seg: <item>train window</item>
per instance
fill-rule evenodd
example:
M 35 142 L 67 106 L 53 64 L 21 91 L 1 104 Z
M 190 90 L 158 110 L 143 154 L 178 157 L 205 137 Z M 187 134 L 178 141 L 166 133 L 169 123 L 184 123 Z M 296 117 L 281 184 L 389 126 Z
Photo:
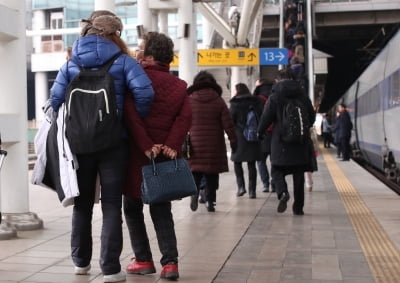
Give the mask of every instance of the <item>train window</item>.
M 400 105 L 400 71 L 397 71 L 391 75 L 390 93 L 389 97 L 391 106 L 394 107 Z

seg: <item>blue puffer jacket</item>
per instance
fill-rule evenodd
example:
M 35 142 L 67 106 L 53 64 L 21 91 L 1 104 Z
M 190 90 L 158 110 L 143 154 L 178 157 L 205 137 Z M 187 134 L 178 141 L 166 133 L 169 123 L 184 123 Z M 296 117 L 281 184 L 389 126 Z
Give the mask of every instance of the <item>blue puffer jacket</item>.
M 65 101 L 66 89 L 69 83 L 79 72 L 79 66 L 87 68 L 95 68 L 104 64 L 122 50 L 112 41 L 100 36 L 94 35 L 89 36 L 81 37 L 75 41 L 72 50 L 72 58 L 62 66 L 51 89 L 50 99 L 52 108 L 57 111 L 62 103 Z M 134 99 L 136 108 L 138 112 L 142 117 L 146 116 L 149 110 L 154 94 L 150 79 L 149 79 L 139 63 L 129 55 L 122 53 L 110 68 L 109 71 L 113 77 L 115 82 L 117 107 L 122 115 L 124 97 L 129 90 Z

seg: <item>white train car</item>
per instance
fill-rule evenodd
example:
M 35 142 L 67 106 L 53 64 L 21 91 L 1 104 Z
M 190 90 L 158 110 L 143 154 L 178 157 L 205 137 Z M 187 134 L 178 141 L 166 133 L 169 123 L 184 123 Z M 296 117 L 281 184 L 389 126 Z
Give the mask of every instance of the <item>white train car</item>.
M 386 173 L 386 176 L 394 181 L 399 182 L 400 178 L 399 170 L 400 166 L 400 58 L 400 29 L 388 43 L 377 57 L 348 90 L 343 97 L 343 101 L 348 107 L 353 120 L 353 135 L 356 146 L 365 162 Z

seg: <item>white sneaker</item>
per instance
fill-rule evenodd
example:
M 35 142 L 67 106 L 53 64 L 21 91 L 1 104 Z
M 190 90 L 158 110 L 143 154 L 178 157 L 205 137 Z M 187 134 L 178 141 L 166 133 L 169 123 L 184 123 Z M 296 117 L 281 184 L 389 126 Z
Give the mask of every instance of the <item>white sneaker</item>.
M 74 269 L 74 273 L 77 275 L 84 275 L 88 274 L 91 268 L 91 267 L 90 263 L 89 265 L 85 267 L 81 267 L 75 266 Z
M 119 273 L 108 275 L 104 275 L 103 278 L 103 282 L 117 282 L 126 281 L 126 276 L 125 272 L 121 270 Z

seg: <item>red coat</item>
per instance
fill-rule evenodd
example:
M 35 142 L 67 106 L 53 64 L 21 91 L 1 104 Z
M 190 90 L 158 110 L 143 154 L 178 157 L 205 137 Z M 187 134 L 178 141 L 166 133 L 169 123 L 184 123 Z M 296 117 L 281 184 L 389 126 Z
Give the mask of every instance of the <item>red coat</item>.
M 142 182 L 141 169 L 143 165 L 149 164 L 149 160 L 144 153 L 147 150 L 151 149 L 154 144 L 164 144 L 177 151 L 180 158 L 181 153 L 181 149 L 185 136 L 189 129 L 191 124 L 192 114 L 189 98 L 186 91 L 187 84 L 184 81 L 169 73 L 169 66 L 153 65 L 144 65 L 144 69 L 151 80 L 155 95 L 148 115 L 143 119 L 141 119 L 135 109 L 133 100 L 127 95 L 124 106 L 124 114 L 125 122 L 130 134 L 129 141 L 129 157 L 127 177 L 123 194 L 129 197 L 140 198 L 141 194 L 140 187 Z M 161 155 L 156 158 L 156 162 L 164 161 L 167 158 Z
M 228 171 L 227 151 L 225 141 L 224 133 L 226 132 L 231 143 L 236 143 L 236 138 L 234 125 L 227 106 L 221 95 L 222 90 L 218 85 L 206 82 L 203 82 L 192 86 L 188 89 L 193 113 L 192 124 L 190 131 L 192 147 L 191 157 L 189 160 L 190 167 L 192 172 L 213 173 L 219 173 Z

